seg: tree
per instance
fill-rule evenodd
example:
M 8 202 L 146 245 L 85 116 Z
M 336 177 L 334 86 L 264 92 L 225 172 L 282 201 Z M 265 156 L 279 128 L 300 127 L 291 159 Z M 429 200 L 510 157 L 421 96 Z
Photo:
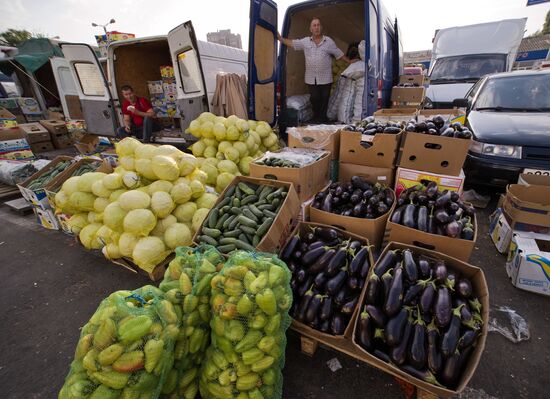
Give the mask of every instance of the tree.
M 542 34 L 550 34 L 550 10 L 549 10 L 546 15 L 545 21 L 542 30 Z
M 48 37 L 44 34 L 40 33 L 32 33 L 26 30 L 8 29 L 0 34 L 0 44 L 10 46 L 17 47 L 27 40 L 33 37 L 40 38 Z

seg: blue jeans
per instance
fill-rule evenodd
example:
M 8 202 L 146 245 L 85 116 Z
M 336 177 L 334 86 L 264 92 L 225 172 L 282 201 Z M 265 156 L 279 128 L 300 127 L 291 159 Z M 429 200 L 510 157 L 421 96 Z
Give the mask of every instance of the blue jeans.
M 154 119 L 150 117 L 144 117 L 143 123 L 142 127 L 131 126 L 130 132 L 127 132 L 124 126 L 118 128 L 117 132 L 116 137 L 120 139 L 131 136 L 135 136 L 137 138 L 142 140 L 147 143 L 151 141 L 152 132 L 161 130 L 158 125 Z

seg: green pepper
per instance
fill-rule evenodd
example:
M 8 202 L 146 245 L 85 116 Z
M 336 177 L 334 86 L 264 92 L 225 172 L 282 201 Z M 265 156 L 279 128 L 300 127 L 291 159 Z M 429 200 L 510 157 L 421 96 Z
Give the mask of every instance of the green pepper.
M 214 276 L 213 274 L 210 274 L 205 276 L 200 280 L 196 286 L 196 290 L 195 293 L 200 296 L 208 293 L 210 288 L 210 284 Z
M 256 280 L 256 276 L 251 270 L 247 271 L 243 279 L 243 282 L 246 290 L 249 291 L 250 291 L 251 284 Z
M 274 397 L 274 387 L 269 385 L 263 385 L 259 388 L 262 394 L 265 398 L 269 398 Z
M 223 337 L 219 336 L 215 336 L 215 345 L 225 354 L 233 352 L 233 346 L 231 342 L 227 339 Z
M 268 273 L 266 272 L 261 272 L 255 279 L 255 280 L 251 282 L 249 289 L 250 293 L 257 294 L 268 285 Z
M 213 362 L 207 361 L 204 365 L 201 371 L 201 374 L 205 376 L 207 380 L 214 380 L 217 378 L 221 371 Z
M 229 364 L 229 363 L 226 359 L 222 353 L 215 349 L 212 352 L 211 357 L 212 361 L 219 369 L 223 370 L 227 368 Z
M 242 340 L 245 334 L 245 329 L 242 323 L 236 320 L 231 320 L 229 323 L 228 328 L 225 333 L 225 337 L 231 341 L 235 342 L 240 341 Z
M 237 313 L 242 316 L 247 316 L 252 310 L 254 306 L 254 302 L 250 299 L 249 295 L 245 294 L 244 294 L 241 298 L 237 304 Z
M 183 394 L 183 398 L 186 399 L 195 399 L 195 398 L 197 395 L 199 388 L 197 383 L 192 383 L 194 384 L 190 384 L 184 391 Z
M 125 344 L 135 341 L 141 338 L 148 333 L 150 328 L 153 323 L 150 317 L 145 315 L 141 315 L 134 318 L 128 320 L 120 324 L 118 330 L 118 335 L 121 342 Z M 165 302 L 169 303 L 168 301 Z
M 173 369 L 169 371 L 162 387 L 162 391 L 160 391 L 164 394 L 168 394 L 175 390 L 175 389 L 177 385 L 177 381 L 178 375 L 176 370 L 174 369 Z
M 134 385 L 132 385 L 132 389 L 139 391 L 146 391 L 154 388 L 157 386 L 159 378 L 154 375 L 144 371 L 132 376 L 132 380 L 136 381 Z
M 270 318 L 264 329 L 267 335 L 274 335 L 279 331 L 281 323 L 281 316 L 280 314 L 276 314 Z
M 115 399 L 119 397 L 120 393 L 120 391 L 116 390 L 114 390 L 104 385 L 99 385 L 96 389 L 88 398 L 89 399 Z
M 192 312 L 198 306 L 199 302 L 199 298 L 196 296 L 192 294 L 186 296 L 184 300 L 183 309 L 184 313 L 188 314 Z
M 277 343 L 275 338 L 272 336 L 265 336 L 260 340 L 258 344 L 258 348 L 266 353 L 269 353 Z
M 256 313 L 252 319 L 249 324 L 249 327 L 258 330 L 260 330 L 265 327 L 268 321 L 267 318 L 263 312 L 259 313 Z
M 197 352 L 200 348 L 203 341 L 203 337 L 204 331 L 199 328 L 196 328 L 193 333 L 190 337 L 189 344 L 189 352 L 193 354 Z
M 226 325 L 227 322 L 223 320 L 218 316 L 213 316 L 210 322 L 210 328 L 211 326 L 213 332 L 218 336 L 223 336 L 225 331 Z
M 130 374 L 126 373 L 122 373 L 114 371 L 101 371 L 92 373 L 92 377 L 94 378 L 102 384 L 114 389 L 122 389 L 128 382 Z
M 277 310 L 277 304 L 274 292 L 270 288 L 266 288 L 261 292 L 257 294 L 255 299 L 256 303 L 260 308 L 262 310 L 267 314 L 271 316 L 276 314 Z
M 184 317 L 182 324 L 182 325 L 186 327 L 189 326 L 198 326 L 201 322 L 201 318 L 198 310 L 195 310 Z
M 241 377 L 247 374 L 251 371 L 251 366 L 249 365 L 243 364 L 245 363 L 241 360 L 239 360 L 235 363 L 236 373 L 237 371 L 237 376 Z
M 94 385 L 91 380 L 86 379 L 84 380 L 79 380 L 72 384 L 68 389 L 69 393 L 68 397 L 77 399 L 82 398 L 87 398 L 94 389 Z
M 262 338 L 263 334 L 259 331 L 255 330 L 250 330 L 235 347 L 235 351 L 239 354 L 255 347 Z
M 255 373 L 250 373 L 238 378 L 236 382 L 236 386 L 237 390 L 242 391 L 247 391 L 255 387 L 256 385 L 259 381 L 259 376 Z
M 252 364 L 252 371 L 257 372 L 261 372 L 267 369 L 272 366 L 276 359 L 270 356 L 264 356 L 262 359 Z
M 232 391 L 232 387 L 230 386 L 223 387 L 216 383 L 212 382 L 207 384 L 207 388 L 211 395 L 212 395 L 217 399 L 231 399 L 233 398 Z
M 249 399 L 264 399 L 264 397 L 263 395 L 258 388 L 254 388 L 248 392 L 249 396 Z
M 242 282 L 239 280 L 231 278 L 226 278 L 224 285 L 224 293 L 229 296 L 233 296 L 237 297 L 241 295 L 244 289 Z
M 207 323 L 209 322 L 211 318 L 210 305 L 206 303 L 207 304 L 203 304 L 199 305 L 198 309 L 201 320 L 205 323 Z
M 216 266 L 211 263 L 208 259 L 204 258 L 203 257 L 201 265 L 199 268 L 199 273 L 203 274 L 215 273 L 217 272 L 216 267 Z
M 244 280 L 245 277 L 249 270 L 246 266 L 233 266 L 228 270 L 227 275 L 231 278 L 239 280 Z
M 269 368 L 262 374 L 261 378 L 264 385 L 274 385 L 277 379 L 277 374 L 274 368 Z
M 198 373 L 198 368 L 194 367 L 184 372 L 179 381 L 179 386 L 182 387 L 186 387 L 197 377 Z
M 225 386 L 229 385 L 237 380 L 237 376 L 235 370 L 229 368 L 225 370 L 218 376 L 218 381 L 220 385 Z
M 264 357 L 264 353 L 260 350 L 256 348 L 253 348 L 242 353 L 242 358 L 243 362 L 247 365 L 251 365 L 257 362 L 258 362 Z
M 284 285 L 285 281 L 286 274 L 284 269 L 280 266 L 276 265 L 272 265 L 269 270 L 269 285 L 272 287 L 280 285 Z

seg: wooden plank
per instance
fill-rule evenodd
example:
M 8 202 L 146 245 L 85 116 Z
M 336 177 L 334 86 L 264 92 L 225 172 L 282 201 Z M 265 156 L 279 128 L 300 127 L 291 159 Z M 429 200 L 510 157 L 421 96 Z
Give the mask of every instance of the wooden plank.
M 315 339 L 306 337 L 302 335 L 300 336 L 301 342 L 301 352 L 311 357 L 314 356 L 318 346 L 318 341 Z

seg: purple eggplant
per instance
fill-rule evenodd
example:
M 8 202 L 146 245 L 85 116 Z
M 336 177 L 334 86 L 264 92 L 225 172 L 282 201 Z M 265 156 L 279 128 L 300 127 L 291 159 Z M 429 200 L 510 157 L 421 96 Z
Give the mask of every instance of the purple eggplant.
M 413 331 L 413 323 L 414 321 L 409 311 L 409 314 L 406 320 L 403 332 L 402 338 L 399 344 L 390 349 L 390 357 L 395 365 L 400 365 L 404 364 L 407 358 L 410 339 Z
M 289 270 L 294 274 L 299 268 L 296 263 L 297 262 L 292 260 L 287 262 L 286 261 Z
M 376 325 L 378 327 L 382 328 L 386 325 L 387 319 L 387 318 L 383 311 L 379 308 L 373 305 L 366 305 L 365 309 L 369 314 Z
M 324 247 L 319 247 L 308 251 L 302 255 L 301 260 L 303 265 L 307 267 L 308 266 L 312 265 L 316 261 L 325 253 L 326 253 L 326 248 Z
M 423 291 L 428 284 L 430 284 L 430 280 L 419 280 L 416 284 L 412 285 L 409 286 L 405 291 L 403 302 L 404 305 L 410 306 L 419 296 Z
M 329 249 L 324 253 L 313 264 L 309 266 L 308 271 L 309 273 L 313 274 L 317 274 L 323 271 L 326 267 L 334 255 L 335 255 L 336 251 L 335 249 Z
M 441 328 L 447 327 L 449 325 L 453 311 L 451 305 L 451 299 L 449 291 L 446 287 L 439 287 L 436 294 L 436 300 L 434 306 L 434 316 L 436 325 Z
M 425 192 L 428 198 L 433 198 L 437 195 L 438 191 L 438 188 L 437 183 L 432 181 L 427 186 Z
M 433 318 L 432 321 L 427 327 L 428 351 L 427 362 L 428 360 L 428 369 L 433 373 L 437 375 L 442 367 L 443 359 L 441 353 L 439 349 L 439 342 L 440 336 L 439 331 L 437 327 L 434 323 Z
M 401 224 L 401 223 L 405 209 L 407 205 L 405 204 L 404 204 L 395 209 L 390 219 L 390 220 L 392 223 Z
M 450 218 L 449 214 L 442 208 L 438 209 L 437 208 L 434 212 L 434 217 L 437 222 L 441 224 L 445 224 L 449 222 Z
M 293 292 L 294 292 L 298 289 L 299 285 L 299 283 L 295 277 L 293 277 L 290 282 L 290 286 Z
M 464 325 L 465 324 L 470 322 L 473 320 L 473 316 L 469 305 L 466 301 L 461 301 L 461 303 L 456 303 L 458 304 L 454 307 L 462 305 L 460 313 L 461 319 Z
M 474 231 L 472 227 L 467 226 L 465 227 L 464 227 L 461 233 L 461 238 L 467 240 L 473 240 L 475 233 L 474 235 Z
M 302 263 L 301 259 L 302 257 L 302 253 L 299 249 L 295 251 L 294 252 L 291 256 L 292 256 L 292 260 L 293 260 L 300 264 Z
M 418 260 L 418 265 L 420 274 L 420 278 L 425 279 L 429 278 L 431 275 L 431 269 L 428 260 L 422 258 Z
M 346 287 L 344 287 L 340 289 L 340 290 L 337 294 L 333 296 L 335 305 L 340 307 L 341 306 L 344 304 L 347 297 L 348 296 Z
M 322 202 L 322 204 L 321 209 L 326 212 L 332 212 L 332 202 L 333 196 L 330 192 L 329 194 L 327 194 Z
M 322 302 L 322 303 L 319 316 L 322 321 L 325 321 L 330 319 L 332 315 L 333 307 L 333 301 L 332 297 L 328 296 L 327 297 L 326 296 Z
M 451 191 L 447 190 L 446 190 L 436 199 L 435 206 L 439 208 L 440 207 L 444 207 L 450 200 L 451 202 Z
M 327 276 L 323 273 L 321 272 L 314 277 L 313 283 L 316 289 L 323 290 L 325 286 L 327 280 Z
M 330 333 L 330 330 L 331 320 L 324 320 L 323 322 L 322 320 L 319 328 L 319 332 L 320 331 L 324 333 Z
M 344 265 L 346 261 L 346 256 L 347 252 L 345 247 L 340 247 L 336 252 L 330 260 L 327 265 L 325 269 L 325 273 L 329 276 L 335 276 Z
M 350 290 L 355 291 L 357 291 L 359 288 L 360 290 L 359 282 L 360 280 L 356 277 L 349 277 L 347 280 L 347 286 Z
M 297 280 L 299 283 L 303 283 L 307 278 L 308 276 L 307 272 L 303 269 L 302 270 L 301 268 L 296 271 L 295 276 Z
M 457 347 L 461 351 L 473 345 L 476 339 L 479 334 L 479 330 L 466 330 L 459 339 Z
M 369 272 L 371 264 L 369 255 L 367 255 L 364 260 L 361 266 L 361 268 L 359 274 L 362 279 L 365 279 L 367 276 Z
M 326 282 L 326 291 L 328 295 L 335 295 L 345 283 L 347 276 L 347 272 L 344 267 L 344 269 L 340 270 L 336 275 Z
M 418 312 L 418 316 L 415 322 L 413 329 L 413 333 L 409 349 L 409 360 L 411 365 L 420 370 L 426 366 L 427 358 L 426 326 L 420 315 L 420 312 Z
M 385 340 L 388 345 L 392 347 L 398 345 L 401 341 L 403 337 L 404 330 L 407 320 L 409 316 L 409 312 L 404 306 L 395 316 L 390 319 L 386 325 L 384 330 L 385 334 Z
M 379 260 L 376 264 L 374 269 L 374 273 L 379 277 L 380 277 L 390 269 L 394 266 L 397 260 L 397 250 L 390 250 L 386 252 L 383 258 Z
M 366 303 L 369 304 L 377 304 L 380 292 L 380 285 L 381 287 L 380 279 L 377 275 L 373 273 L 370 277 L 367 284 L 366 293 Z
M 360 272 L 365 259 L 369 254 L 369 248 L 368 246 L 364 246 L 356 253 L 349 265 L 349 269 L 350 275 L 355 276 L 359 275 Z
M 381 300 L 381 302 L 385 302 L 385 301 L 388 296 L 393 278 L 393 274 L 394 268 L 390 269 L 385 273 L 384 273 L 380 279 L 382 284 L 382 288 L 378 289 L 383 291 L 381 296 L 379 293 L 379 297 Z
M 419 308 L 422 313 L 426 313 L 431 312 L 432 304 L 433 304 L 436 291 L 436 288 L 434 282 L 429 282 L 426 286 L 423 291 L 421 297 L 420 296 Z
M 298 290 L 296 293 L 299 298 L 303 297 L 308 290 L 312 287 L 314 278 L 312 277 L 314 276 L 308 276 L 308 277 L 305 282 L 301 283 L 298 288 Z
M 392 317 L 398 312 L 402 305 L 404 285 L 403 278 L 403 267 L 397 267 L 394 272 L 394 274 L 389 291 L 385 300 L 384 307 L 384 311 L 388 317 Z
M 305 319 L 307 310 L 310 302 L 314 296 L 312 289 L 311 290 L 312 286 L 302 297 L 294 315 L 294 318 L 299 321 L 304 321 Z
M 459 377 L 461 373 L 460 365 L 461 361 L 461 354 L 459 351 L 455 351 L 452 355 L 445 360 L 443 369 L 440 374 L 441 381 L 446 387 L 450 388 L 454 388 L 456 386 Z
M 347 315 L 350 318 L 356 306 L 358 301 L 358 297 L 357 297 L 353 299 L 344 304 L 340 310 L 343 315 Z
M 317 316 L 317 315 L 322 304 L 323 298 L 323 296 L 319 294 L 313 296 L 309 302 L 305 315 L 305 321 L 306 323 L 310 323 L 314 321 Z
M 318 240 L 320 241 L 315 241 L 309 244 L 308 246 L 308 250 L 312 250 L 317 248 L 326 246 L 326 244 L 324 241 Z
M 420 206 L 418 210 L 418 230 L 425 231 L 423 232 L 428 232 L 428 210 L 426 206 Z
M 454 309 L 453 310 L 450 323 L 448 328 L 445 332 L 442 337 L 441 346 L 441 351 L 442 355 L 446 358 L 450 357 L 456 350 L 457 348 L 460 332 L 461 323 L 460 314 L 460 310 L 463 305 L 462 305 Z
M 417 225 L 415 218 L 415 214 L 416 206 L 411 203 L 406 206 L 403 216 L 403 225 L 414 229 L 418 226 Z
M 455 238 L 460 236 L 461 230 L 459 223 L 457 221 L 453 220 L 445 226 L 445 232 L 448 237 Z
M 431 234 L 435 234 L 436 232 L 436 224 L 435 219 L 433 215 L 433 210 L 428 217 L 427 228 L 427 232 Z
M 419 370 L 410 365 L 411 364 L 407 364 L 400 366 L 400 370 L 401 369 L 414 377 L 426 382 L 430 383 L 430 384 L 438 386 L 442 386 L 437 380 L 433 373 L 428 370 Z
M 381 360 L 387 363 L 390 363 L 390 358 L 387 353 L 386 353 L 383 351 L 378 349 L 374 349 L 374 351 L 372 351 L 372 354 Z
M 435 267 L 434 276 L 437 282 L 443 284 L 447 278 L 448 276 L 448 272 L 445 263 L 439 260 L 435 262 L 434 269 Z
M 301 241 L 299 235 L 294 235 L 288 242 L 281 254 L 281 260 L 285 261 L 286 262 L 288 261 L 295 248 L 297 248 Z
M 458 283 L 456 287 L 456 292 L 462 297 L 466 299 L 470 298 L 473 292 L 472 286 L 470 281 L 466 278 L 462 278 L 458 280 Z
M 316 236 L 325 241 L 329 241 L 334 240 L 338 238 L 338 232 L 334 229 L 330 227 L 316 227 L 314 232 Z
M 403 251 L 403 268 L 405 275 L 405 277 L 409 283 L 415 283 L 418 279 L 418 271 L 416 263 L 414 260 L 412 252 L 407 249 Z
M 335 314 L 332 316 L 330 330 L 333 335 L 341 335 L 344 333 L 345 329 L 345 323 L 343 317 L 339 314 Z
M 355 338 L 361 347 L 370 352 L 374 347 L 372 334 L 373 332 L 373 324 L 372 319 L 368 312 L 364 309 L 360 314 L 356 332 Z

